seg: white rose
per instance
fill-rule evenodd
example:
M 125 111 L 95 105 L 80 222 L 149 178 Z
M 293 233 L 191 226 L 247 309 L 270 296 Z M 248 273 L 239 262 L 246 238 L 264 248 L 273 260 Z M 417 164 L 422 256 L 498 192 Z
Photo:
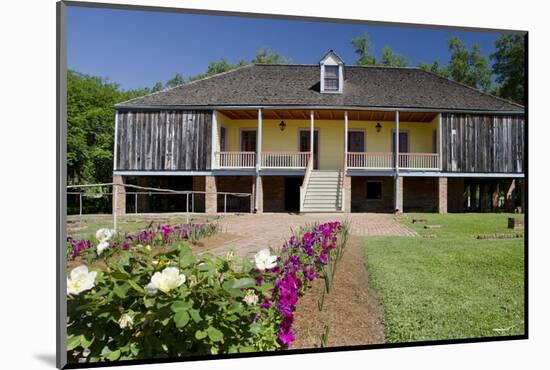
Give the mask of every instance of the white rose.
M 96 248 L 97 250 L 97 254 L 100 255 L 101 255 L 102 252 L 109 247 L 109 243 L 107 241 L 103 241 L 99 243 Z
M 156 293 L 156 289 L 160 290 L 167 293 L 176 288 L 182 285 L 186 280 L 185 274 L 180 274 L 179 268 L 174 267 L 167 267 L 161 272 L 157 272 L 152 276 L 151 281 L 145 288 L 148 294 L 152 294 Z
M 105 229 L 98 229 L 96 232 L 96 238 L 101 244 L 101 242 L 105 242 L 111 239 L 116 233 L 116 231 L 112 229 L 107 229 L 103 228 Z
M 84 291 L 91 289 L 95 286 L 95 280 L 97 273 L 96 271 L 89 272 L 87 266 L 82 265 L 75 268 L 70 272 L 70 277 L 67 277 L 67 295 L 76 295 Z
M 121 329 L 130 328 L 133 326 L 133 318 L 129 315 L 125 313 L 120 318 L 118 322 Z
M 263 249 L 256 254 L 254 258 L 255 260 L 255 264 L 257 269 L 262 271 L 268 269 L 270 269 L 276 266 L 276 262 L 278 257 L 275 255 L 271 255 L 269 249 Z
M 259 299 L 254 290 L 250 289 L 248 289 L 243 301 L 249 305 L 252 306 L 257 304 Z

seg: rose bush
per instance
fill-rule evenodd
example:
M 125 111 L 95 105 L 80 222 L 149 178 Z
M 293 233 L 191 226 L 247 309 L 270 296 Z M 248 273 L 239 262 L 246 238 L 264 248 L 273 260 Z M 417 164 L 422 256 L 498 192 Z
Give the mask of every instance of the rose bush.
M 206 253 L 196 257 L 185 243 L 172 241 L 183 233 L 175 227 L 160 229 L 161 241 L 148 239 L 153 245 L 173 245 L 160 253 L 137 242 L 127 249 L 121 249 L 115 258 L 105 260 L 105 267 L 91 272 L 84 266 L 77 267 L 74 275 L 70 273 L 72 288 L 67 297 L 68 321 L 68 358 L 75 363 L 187 356 L 201 354 L 238 353 L 254 351 L 271 351 L 289 347 L 296 337 L 293 329 L 294 311 L 298 300 L 315 278 L 331 279 L 338 256 L 343 250 L 348 228 L 338 222 L 301 228 L 276 254 L 266 249 L 257 253 L 252 262 L 246 259 L 237 260 L 231 251 L 223 258 Z

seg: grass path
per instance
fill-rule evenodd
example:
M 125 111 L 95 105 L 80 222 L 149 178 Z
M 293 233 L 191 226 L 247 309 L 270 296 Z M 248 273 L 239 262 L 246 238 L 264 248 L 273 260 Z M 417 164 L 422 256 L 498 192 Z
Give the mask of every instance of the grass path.
M 386 339 L 390 342 L 469 338 L 504 335 L 518 335 L 524 333 L 524 272 L 523 239 L 476 240 L 475 235 L 482 233 L 511 232 L 506 227 L 508 214 L 409 214 L 398 220 L 419 232 L 420 237 L 369 237 L 364 239 L 363 249 L 370 275 L 370 284 L 378 293 L 384 308 Z M 413 217 L 427 219 L 430 224 L 442 225 L 442 229 L 424 229 L 422 225 L 411 223 Z

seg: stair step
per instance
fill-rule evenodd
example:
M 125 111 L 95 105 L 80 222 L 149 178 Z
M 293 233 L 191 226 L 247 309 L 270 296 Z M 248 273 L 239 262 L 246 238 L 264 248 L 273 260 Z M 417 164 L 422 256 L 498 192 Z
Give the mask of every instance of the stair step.
M 343 212 L 342 210 L 338 209 L 333 209 L 315 208 L 305 208 L 301 211 L 304 213 L 339 213 Z

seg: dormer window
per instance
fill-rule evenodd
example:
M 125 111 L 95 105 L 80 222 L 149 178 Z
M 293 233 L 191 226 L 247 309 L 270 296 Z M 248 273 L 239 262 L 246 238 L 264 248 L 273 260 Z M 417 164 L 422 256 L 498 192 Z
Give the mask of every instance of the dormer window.
M 344 85 L 344 64 L 341 58 L 331 50 L 323 57 L 319 63 L 320 65 L 320 93 L 342 93 Z
M 325 66 L 324 83 L 325 92 L 326 91 L 338 91 L 339 87 L 339 67 L 337 66 Z

